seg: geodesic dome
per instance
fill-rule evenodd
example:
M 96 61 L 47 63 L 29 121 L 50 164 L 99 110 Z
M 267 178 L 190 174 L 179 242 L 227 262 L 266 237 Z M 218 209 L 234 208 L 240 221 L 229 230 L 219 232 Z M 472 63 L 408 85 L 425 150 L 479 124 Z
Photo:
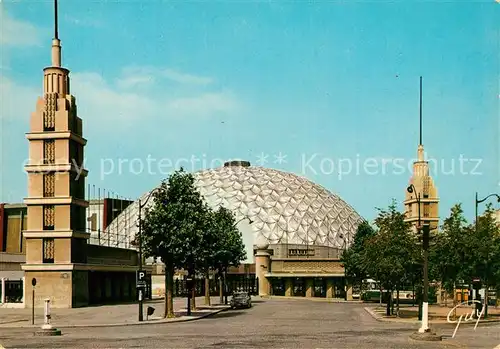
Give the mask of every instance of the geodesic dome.
M 200 171 L 194 173 L 196 186 L 211 208 L 217 209 L 221 205 L 234 212 L 237 221 L 241 220 L 238 226 L 244 236 L 245 244 L 259 245 L 264 244 L 284 244 L 315 245 L 339 248 L 349 247 L 359 224 L 364 220 L 358 213 L 338 196 L 305 178 L 294 174 L 268 168 L 251 166 L 248 162 L 227 162 L 223 167 Z M 117 231 L 128 231 L 129 241 L 133 241 L 137 230 L 138 201 L 128 207 L 113 221 L 104 234 L 117 235 Z M 150 193 L 146 193 L 141 199 L 142 203 Z M 243 218 L 250 218 L 251 224 Z M 153 200 L 149 200 L 147 205 L 151 205 Z

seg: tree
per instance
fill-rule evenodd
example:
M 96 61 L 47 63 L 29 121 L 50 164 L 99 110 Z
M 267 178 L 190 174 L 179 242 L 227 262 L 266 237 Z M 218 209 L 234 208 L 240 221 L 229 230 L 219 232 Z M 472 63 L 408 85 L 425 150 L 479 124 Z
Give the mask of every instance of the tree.
M 379 209 L 379 214 L 375 221 L 378 230 L 375 235 L 367 240 L 362 257 L 362 264 L 368 275 L 380 282 L 382 287 L 389 291 L 389 299 L 387 303 L 387 315 L 391 314 L 392 295 L 393 291 L 397 291 L 399 300 L 399 290 L 406 280 L 411 279 L 412 268 L 417 262 L 420 256 L 416 247 L 417 245 L 416 236 L 412 233 L 410 224 L 404 221 L 405 215 L 397 210 L 394 199 L 387 210 Z M 399 312 L 399 302 L 398 304 L 398 314 Z
M 467 268 L 466 259 L 469 250 L 468 245 L 469 237 L 465 230 L 467 222 L 464 216 L 461 204 L 456 204 L 451 209 L 449 217 L 445 218 L 441 230 L 434 238 L 434 244 L 432 244 L 429 253 L 429 265 L 431 278 L 441 282 L 441 286 L 445 289 L 447 293 L 453 294 L 459 280 L 464 279 L 467 272 L 464 270 Z M 454 301 L 455 304 L 455 297 L 453 297 Z
M 361 291 L 363 280 L 369 277 L 362 262 L 362 258 L 365 247 L 365 242 L 372 238 L 376 233 L 372 226 L 367 221 L 363 221 L 358 227 L 354 239 L 353 244 L 347 249 L 342 252 L 341 261 L 343 263 L 346 277 L 351 283 L 359 283 Z
M 149 257 L 161 258 L 165 266 L 165 286 L 166 292 L 164 317 L 174 317 L 173 306 L 173 278 L 175 269 L 184 269 L 193 275 L 198 256 L 201 250 L 203 239 L 203 232 L 207 226 L 206 217 L 207 219 L 206 207 L 199 192 L 195 188 L 193 176 L 181 169 L 168 176 L 168 181 L 163 181 L 161 185 L 153 194 L 153 203 L 151 208 L 147 209 L 142 223 L 142 241 L 145 255 Z
M 241 233 L 236 226 L 236 222 L 233 213 L 224 207 L 221 206 L 214 214 L 215 219 L 214 220 L 215 228 L 218 232 L 219 236 L 212 258 L 212 267 L 218 270 L 220 276 L 224 275 L 224 290 L 226 290 L 226 282 L 225 277 L 227 270 L 230 266 L 238 266 L 242 260 L 246 259 L 246 254 Z
M 198 265 L 202 274 L 205 276 L 205 304 L 210 306 L 210 272 L 215 270 L 217 260 L 216 259 L 221 237 L 217 221 L 217 212 L 209 208 L 205 211 L 207 215 L 206 220 L 207 225 L 204 231 L 202 241 L 202 248 L 200 252 Z
M 500 258 L 500 226 L 496 219 L 494 210 L 491 204 L 488 204 L 485 213 L 479 217 L 475 225 L 471 225 L 468 229 L 470 236 L 468 240 L 469 244 L 469 248 L 466 257 L 466 263 L 469 267 L 466 271 L 469 280 L 477 277 L 481 278 L 481 282 L 486 291 L 485 304 L 485 318 L 487 314 L 488 305 L 487 298 L 488 291 L 490 286 L 497 286 L 500 282 L 499 278 Z

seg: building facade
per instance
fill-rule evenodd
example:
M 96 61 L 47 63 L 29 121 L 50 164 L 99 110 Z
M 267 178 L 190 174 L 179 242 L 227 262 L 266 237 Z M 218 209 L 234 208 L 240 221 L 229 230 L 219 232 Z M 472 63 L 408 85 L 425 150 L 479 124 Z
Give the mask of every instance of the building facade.
M 276 295 L 291 296 L 344 298 L 348 296 L 349 291 L 340 257 L 343 250 L 349 247 L 352 242 L 358 226 L 363 220 L 356 211 L 338 196 L 305 178 L 289 173 L 268 168 L 252 166 L 248 161 L 229 161 L 221 167 L 194 173 L 195 185 L 209 206 L 216 209 L 221 205 L 232 211 L 236 218 L 237 226 L 242 234 L 247 258 L 241 261 L 240 267 L 231 269 L 228 275 L 231 284 L 237 285 L 250 277 L 258 284 L 258 293 L 263 296 Z M 126 231 L 131 235 L 129 240 L 134 240 L 137 229 L 136 223 L 139 208 L 137 201 L 128 206 L 108 227 L 103 235 L 104 239 L 117 233 Z M 156 271 L 153 276 L 153 293 L 159 295 L 164 294 L 164 275 Z M 140 200 L 144 202 L 148 192 Z M 152 204 L 153 200 L 149 200 L 148 205 Z
M 79 307 L 94 304 L 135 300 L 136 295 L 136 274 L 138 262 L 137 252 L 133 249 L 118 248 L 118 243 L 101 243 L 99 235 L 97 244 L 89 243 L 96 221 L 94 213 L 89 215 L 89 203 L 85 195 L 85 180 L 88 172 L 84 167 L 84 148 L 87 142 L 82 133 L 83 121 L 77 114 L 76 99 L 70 92 L 70 71 L 62 66 L 61 43 L 58 36 L 57 23 L 57 2 L 55 2 L 55 29 L 52 44 L 52 64 L 43 70 L 43 95 L 38 100 L 30 119 L 30 129 L 26 135 L 29 145 L 29 160 L 25 167 L 28 179 L 27 194 L 23 205 L 0 205 L 0 276 L 2 280 L 2 302 L 5 302 L 5 282 L 22 276 L 23 302 L 26 307 L 42 307 L 46 298 L 50 299 L 52 307 L 59 308 Z M 111 220 L 120 213 L 108 209 L 106 199 L 98 211 L 103 213 L 103 222 Z

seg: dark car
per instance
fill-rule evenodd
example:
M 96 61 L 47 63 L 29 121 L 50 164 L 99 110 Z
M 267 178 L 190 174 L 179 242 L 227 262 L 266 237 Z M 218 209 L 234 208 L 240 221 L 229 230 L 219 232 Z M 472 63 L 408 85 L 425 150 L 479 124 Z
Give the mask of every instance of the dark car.
M 232 296 L 230 303 L 230 305 L 232 309 L 241 308 L 249 308 L 252 306 L 251 301 L 251 296 L 247 293 L 249 292 L 234 292 Z

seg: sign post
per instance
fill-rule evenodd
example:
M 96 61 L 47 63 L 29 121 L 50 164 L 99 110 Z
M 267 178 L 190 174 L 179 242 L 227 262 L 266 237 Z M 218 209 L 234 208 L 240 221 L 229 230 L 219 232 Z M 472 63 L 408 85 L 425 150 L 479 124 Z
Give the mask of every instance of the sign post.
M 144 290 L 146 287 L 146 271 L 144 270 L 138 270 L 136 273 L 136 287 L 138 292 L 139 308 L 139 321 L 143 321 L 143 296 Z
M 57 336 L 61 335 L 61 331 L 53 327 L 50 322 L 51 318 L 50 301 L 49 297 L 45 299 L 44 312 L 44 323 L 42 326 L 40 331 L 35 332 L 35 335 L 40 336 Z
M 36 278 L 32 278 L 32 325 L 34 325 L 35 303 L 35 287 L 37 282 Z

